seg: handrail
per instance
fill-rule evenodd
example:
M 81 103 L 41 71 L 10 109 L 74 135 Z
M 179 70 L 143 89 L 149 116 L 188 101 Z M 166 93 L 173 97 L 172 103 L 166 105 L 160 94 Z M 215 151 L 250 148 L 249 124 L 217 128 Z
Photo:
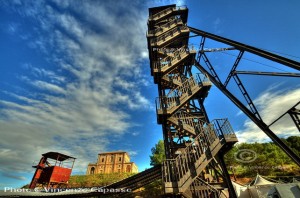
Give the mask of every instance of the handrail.
M 149 16 L 149 19 L 153 19 L 157 17 L 159 17 L 163 14 L 164 14 L 169 11 L 173 11 L 174 7 L 170 7 L 168 8 L 163 10 L 151 16 Z
M 162 25 L 158 28 L 153 30 L 149 30 L 148 33 L 148 34 L 152 34 L 154 35 L 159 32 L 163 31 L 163 28 L 170 28 L 171 26 L 171 25 L 180 23 L 181 22 L 182 22 L 181 18 L 175 18 L 171 20 L 167 23 Z
M 165 75 L 161 78 L 167 81 L 174 82 L 174 80 L 179 82 L 180 83 L 181 83 L 187 79 L 186 76 L 178 74 L 172 75 L 165 74 L 167 75 Z
M 172 90 L 165 96 L 158 97 L 156 100 L 157 100 L 156 106 L 157 110 L 160 109 L 168 109 L 179 105 L 180 103 L 180 98 L 185 94 L 190 94 L 192 89 L 196 86 L 203 86 L 204 82 L 209 82 L 209 80 L 205 75 L 198 73 L 189 78 L 183 82 L 182 81 L 182 85 Z
M 189 167 L 203 156 L 210 147 L 217 139 L 222 140 L 224 135 L 230 134 L 234 134 L 230 124 L 227 119 L 217 119 L 211 122 L 210 124 L 202 125 L 203 131 L 198 134 L 191 143 L 186 146 L 178 156 L 173 159 L 168 159 L 163 162 L 164 174 L 164 182 L 179 182 L 180 180 L 190 169 Z
M 181 123 L 189 126 L 193 128 L 194 128 L 195 132 L 197 131 L 199 133 L 203 132 L 203 128 L 204 122 L 202 121 L 198 118 L 189 114 L 188 112 L 180 111 L 179 112 L 175 114 L 171 117 L 172 119 L 172 117 L 176 119 Z
M 177 6 L 175 7 L 170 7 L 159 12 L 151 16 L 148 16 L 150 17 L 148 18 L 153 20 L 155 18 L 160 17 L 163 13 L 163 15 L 167 13 L 169 11 L 173 11 L 187 9 L 187 6 Z
M 214 187 L 204 180 L 198 177 L 198 178 L 195 179 L 198 180 L 199 183 L 202 184 L 203 184 L 207 187 L 209 188 L 207 189 L 215 193 L 216 193 L 220 192 Z
M 167 56 L 171 56 L 170 54 L 175 53 L 181 52 L 184 51 L 188 51 L 192 52 L 192 51 L 196 53 L 196 49 L 193 44 L 188 44 L 190 45 L 185 45 L 184 47 L 176 48 L 164 48 L 166 47 L 159 48 L 155 48 L 152 50 L 158 51 L 162 53 L 169 55 Z M 168 52 L 169 54 L 167 54 Z M 187 46 L 189 47 L 186 47 Z
M 168 177 L 167 179 L 165 174 L 164 177 L 164 181 L 167 182 L 178 182 L 189 170 L 189 166 L 194 163 L 201 158 L 202 155 L 205 154 L 206 150 L 208 150 L 211 144 L 208 144 L 205 140 L 205 134 L 201 133 L 193 140 L 195 141 L 191 143 L 185 148 L 184 148 L 183 152 L 173 159 L 168 159 L 163 162 L 163 168 L 171 169 L 169 168 L 171 167 L 176 170 L 171 173 L 177 173 L 175 174 L 170 174 L 171 172 L 169 169 L 167 172 Z M 219 137 L 215 135 L 214 141 L 215 140 Z
M 211 122 L 218 131 L 220 133 L 218 134 L 224 136 L 227 135 L 235 135 L 234 130 L 233 130 L 231 125 L 228 120 L 229 119 L 214 119 L 216 120 L 212 120 Z
M 164 58 L 159 61 L 154 61 L 153 64 L 153 69 L 160 69 L 166 66 L 171 66 L 176 62 L 181 60 L 182 58 L 183 60 L 182 56 L 187 55 L 191 53 L 196 53 L 196 52 L 193 47 L 193 45 L 191 50 L 185 46 L 182 47 L 177 49 L 174 49 L 173 56 L 168 56 Z
M 155 38 L 153 38 L 150 40 L 151 44 L 153 44 L 162 40 L 165 40 L 168 36 L 172 36 L 177 32 L 181 32 L 181 30 L 188 30 L 188 27 L 186 26 L 182 26 L 178 27 L 175 27 L 172 29 Z

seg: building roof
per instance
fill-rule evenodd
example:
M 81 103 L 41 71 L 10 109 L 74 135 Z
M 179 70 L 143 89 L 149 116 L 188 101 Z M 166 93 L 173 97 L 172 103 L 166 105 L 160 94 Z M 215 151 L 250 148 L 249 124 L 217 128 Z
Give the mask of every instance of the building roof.
M 55 152 L 48 152 L 41 155 L 44 156 L 44 157 L 60 161 L 63 161 L 71 158 L 72 159 L 77 159 L 75 158 L 61 153 Z
M 124 153 L 129 154 L 127 152 L 123 151 L 111 151 L 109 152 L 105 152 L 99 153 L 99 155 L 102 154 L 111 154 L 120 153 Z

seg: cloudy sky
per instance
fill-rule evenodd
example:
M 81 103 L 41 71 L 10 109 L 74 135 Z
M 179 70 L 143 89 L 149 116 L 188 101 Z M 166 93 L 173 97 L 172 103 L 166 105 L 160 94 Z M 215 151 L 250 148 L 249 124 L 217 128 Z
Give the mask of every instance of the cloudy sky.
M 99 152 L 118 150 L 129 151 L 132 160 L 138 165 L 140 172 L 149 167 L 149 157 L 152 147 L 162 138 L 161 126 L 157 125 L 154 102 L 158 91 L 150 75 L 146 37 L 148 8 L 173 3 L 180 5 L 186 5 L 190 8 L 188 24 L 197 28 L 267 50 L 271 50 L 298 61 L 300 56 L 300 29 L 299 22 L 300 14 L 297 9 L 300 5 L 296 0 L 288 5 L 275 1 L 215 1 L 208 2 L 159 0 L 153 1 L 123 0 L 106 1 L 54 0 L 41 1 L 27 0 L 0 0 L 0 134 L 0 188 L 7 186 L 19 187 L 30 182 L 34 170 L 30 167 L 38 161 L 42 153 L 55 151 L 77 157 L 73 174 L 84 174 L 88 163 L 95 162 Z M 269 123 L 300 100 L 299 79 L 247 77 L 242 79 L 247 84 L 262 116 Z M 241 141 L 270 141 L 267 137 L 223 95 L 213 86 L 206 103 L 210 119 L 228 117 Z M 287 117 L 273 126 L 279 135 L 286 136 L 299 133 L 289 124 Z M 267 70 L 272 63 L 267 63 L 250 56 L 245 61 L 245 65 Z M 216 54 L 216 64 L 222 61 L 221 54 Z M 276 65 L 272 67 L 276 72 L 282 66 Z M 233 87 L 232 92 L 239 94 Z

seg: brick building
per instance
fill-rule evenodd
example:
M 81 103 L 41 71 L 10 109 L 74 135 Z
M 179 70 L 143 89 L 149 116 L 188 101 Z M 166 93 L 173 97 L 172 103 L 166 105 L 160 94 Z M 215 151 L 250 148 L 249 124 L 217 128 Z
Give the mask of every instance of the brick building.
M 134 162 L 130 162 L 130 158 L 128 153 L 123 151 L 114 151 L 112 152 L 98 153 L 98 158 L 96 163 L 89 163 L 86 174 L 88 175 L 93 174 L 105 173 L 124 172 L 136 173 L 138 172 L 138 168 Z

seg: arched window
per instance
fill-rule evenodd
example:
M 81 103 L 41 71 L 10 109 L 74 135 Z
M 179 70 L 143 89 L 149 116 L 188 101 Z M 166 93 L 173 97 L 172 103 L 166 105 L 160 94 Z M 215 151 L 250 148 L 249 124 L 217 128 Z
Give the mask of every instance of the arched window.
M 94 174 L 95 172 L 95 168 L 93 167 L 91 167 L 90 172 L 90 174 Z

